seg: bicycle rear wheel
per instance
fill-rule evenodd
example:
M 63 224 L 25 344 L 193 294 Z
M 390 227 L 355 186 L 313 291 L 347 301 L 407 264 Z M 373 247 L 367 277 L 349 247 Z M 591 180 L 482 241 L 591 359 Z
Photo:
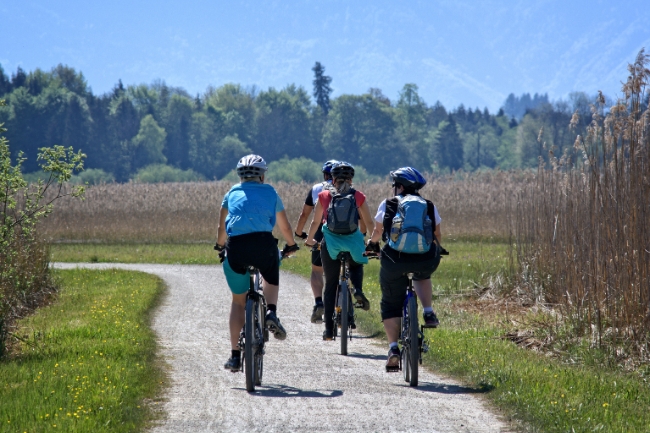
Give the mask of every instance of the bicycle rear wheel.
M 344 281 L 340 286 L 341 302 L 341 334 L 340 338 L 341 346 L 341 354 L 347 356 L 348 352 L 349 320 L 349 314 L 350 298 L 349 291 L 347 286 L 347 282 Z
M 246 380 L 246 390 L 252 393 L 255 389 L 256 375 L 255 371 L 256 369 L 255 354 L 256 350 L 255 337 L 255 310 L 257 307 L 256 303 L 252 298 L 248 298 L 246 303 L 245 312 L 245 333 L 244 356 L 244 368 Z
M 263 322 L 265 306 L 262 302 L 256 302 L 255 327 L 255 342 L 254 346 L 255 350 L 254 354 L 255 372 L 255 385 L 261 385 L 263 370 L 264 340 L 269 337 L 265 335 L 266 326 Z
M 410 344 L 408 336 L 409 334 L 409 327 L 410 325 L 408 316 L 405 315 L 402 319 L 402 331 L 401 336 L 402 340 L 401 359 L 401 365 L 405 381 L 410 383 Z
M 409 346 L 408 351 L 410 376 L 409 381 L 410 386 L 415 387 L 418 385 L 419 352 L 419 339 L 418 330 L 419 330 L 417 314 L 417 300 L 415 296 L 411 296 L 409 300 L 407 308 L 408 312 L 409 328 L 408 332 Z

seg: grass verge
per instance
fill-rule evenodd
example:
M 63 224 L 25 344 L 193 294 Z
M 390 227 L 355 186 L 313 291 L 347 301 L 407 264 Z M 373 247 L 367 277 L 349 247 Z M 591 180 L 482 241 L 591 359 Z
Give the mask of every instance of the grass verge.
M 163 284 L 158 278 L 147 274 L 114 270 L 99 271 L 89 270 L 55 270 L 61 289 L 58 299 L 52 305 L 39 309 L 34 315 L 22 320 L 17 334 L 22 340 L 14 354 L 0 363 L 0 431 L 131 432 L 140 430 L 156 416 L 154 398 L 163 385 L 163 369 L 155 357 L 156 345 L 154 335 L 149 326 L 149 315 L 163 291 Z

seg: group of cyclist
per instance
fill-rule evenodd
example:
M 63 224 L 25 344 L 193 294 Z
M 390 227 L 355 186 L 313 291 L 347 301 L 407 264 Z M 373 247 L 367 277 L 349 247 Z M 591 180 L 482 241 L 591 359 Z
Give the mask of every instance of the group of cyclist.
M 239 335 L 244 323 L 244 310 L 249 282 L 247 266 L 257 267 L 263 279 L 263 292 L 267 302 L 265 324 L 276 339 L 285 340 L 286 332 L 277 315 L 280 255 L 286 256 L 300 249 L 292 237 L 304 240 L 304 245 L 311 249 L 311 286 L 315 301 L 311 317 L 311 323 L 325 323 L 323 340 L 332 340 L 334 336 L 334 313 L 340 268 L 337 257 L 340 252 L 349 252 L 348 270 L 357 306 L 365 310 L 371 307 L 362 289 L 364 269 L 363 265 L 368 263 L 368 255 L 380 255 L 381 316 L 389 344 L 386 369 L 399 365 L 400 354 L 398 344 L 403 305 L 408 278 L 405 273 L 413 273 L 413 285 L 424 311 L 424 327 L 437 327 L 439 322 L 432 307 L 431 275 L 440 263 L 441 243 L 440 216 L 432 202 L 421 197 L 419 191 L 426 183 L 426 179 L 413 167 L 404 167 L 390 172 L 394 196 L 381 202 L 373 219 L 364 194 L 353 188 L 354 166 L 344 161 L 329 160 L 322 166 L 323 181 L 313 186 L 308 193 L 294 233 L 288 220 L 281 198 L 273 187 L 264 183 L 267 164 L 261 156 L 251 154 L 242 158 L 236 165 L 240 183 L 233 186 L 222 201 L 215 249 L 219 250 L 226 279 L 232 293 L 230 319 L 231 355 L 224 367 L 234 373 L 241 369 L 241 354 L 239 348 Z M 280 254 L 272 232 L 276 224 L 286 243 Z M 426 227 L 409 226 L 415 215 Z M 312 220 L 307 232 L 302 231 L 312 213 Z M 372 228 L 372 232 L 367 243 L 364 238 Z M 380 239 L 386 243 L 380 249 Z M 350 325 L 355 328 L 353 315 Z

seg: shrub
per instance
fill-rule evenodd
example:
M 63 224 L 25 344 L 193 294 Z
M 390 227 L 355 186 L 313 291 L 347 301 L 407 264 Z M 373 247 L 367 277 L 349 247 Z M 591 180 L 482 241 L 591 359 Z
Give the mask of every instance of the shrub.
M 98 185 L 104 183 L 111 183 L 115 181 L 115 178 L 112 173 L 108 173 L 101 169 L 87 169 L 76 175 L 71 178 L 71 183 L 82 184 L 94 185 Z
M 65 190 L 61 187 L 71 179 L 73 171 L 82 169 L 85 156 L 81 152 L 75 153 L 72 149 L 59 146 L 39 149 L 38 159 L 46 179 L 41 178 L 32 184 L 28 184 L 21 174 L 21 165 L 25 160 L 20 152 L 14 166 L 12 164 L 8 142 L 5 137 L 0 135 L 0 358 L 4 355 L 7 336 L 15 319 L 34 309 L 51 292 L 53 287 L 49 275 L 47 247 L 36 236 L 38 222 L 52 211 L 52 202 L 67 195 L 81 197 L 84 192 L 83 186 Z M 0 123 L 0 134 L 6 131 Z M 49 198 L 44 200 L 45 194 L 49 194 Z M 0 99 L 0 105 L 4 105 L 4 101 Z
M 136 182 L 143 183 L 184 182 L 190 182 L 203 180 L 202 176 L 191 169 L 183 170 L 163 164 L 152 164 L 140 169 L 137 173 L 134 179 Z

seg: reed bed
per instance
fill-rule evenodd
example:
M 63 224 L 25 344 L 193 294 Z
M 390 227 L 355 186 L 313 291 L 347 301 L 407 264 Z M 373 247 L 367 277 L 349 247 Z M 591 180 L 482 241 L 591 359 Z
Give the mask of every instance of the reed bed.
M 215 238 L 219 210 L 223 197 L 233 184 L 225 181 L 208 182 L 145 184 L 136 183 L 118 184 L 107 184 L 89 187 L 86 192 L 84 201 L 69 201 L 57 203 L 54 212 L 41 224 L 41 234 L 53 241 L 137 242 L 212 242 Z M 421 193 L 436 204 L 443 219 L 443 236 L 462 237 L 505 237 L 508 233 L 507 203 L 513 201 L 523 180 L 532 177 L 524 173 L 493 172 L 489 174 L 431 179 Z M 296 223 L 311 184 L 277 183 L 275 187 L 282 198 L 292 225 Z M 389 181 L 382 183 L 359 184 L 355 186 L 367 195 L 373 216 L 380 202 L 391 194 Z
M 615 362 L 649 361 L 650 298 L 650 111 L 643 105 L 644 91 L 650 72 L 646 67 L 648 57 L 642 50 L 634 64 L 629 66 L 630 76 L 623 88 L 625 97 L 603 115 L 603 98 L 592 108 L 593 118 L 585 137 L 578 136 L 575 147 L 583 156 L 577 162 L 566 155 L 552 160 L 550 169 L 540 167 L 535 183 L 520 192 L 516 222 L 516 239 L 521 285 L 528 296 L 555 306 L 562 314 L 562 322 L 568 326 L 569 343 L 607 349 Z

